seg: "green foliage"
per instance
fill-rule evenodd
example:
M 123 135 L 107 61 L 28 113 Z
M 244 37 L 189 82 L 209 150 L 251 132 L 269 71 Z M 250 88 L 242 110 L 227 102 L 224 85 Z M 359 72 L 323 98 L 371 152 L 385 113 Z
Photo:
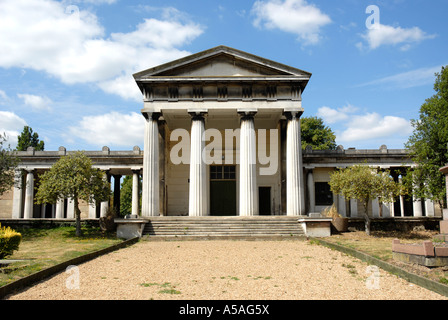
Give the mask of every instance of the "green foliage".
M 1 227 L 1 224 L 0 226 L 0 259 L 3 259 L 13 254 L 14 251 L 18 250 L 22 238 L 21 234 L 17 232 L 9 227 Z
M 411 121 L 414 130 L 413 134 L 409 137 L 406 147 L 409 150 L 412 160 L 418 164 L 407 177 L 405 181 L 409 189 L 413 189 L 413 194 L 418 198 L 426 198 L 442 203 L 445 199 L 446 188 L 443 174 L 438 170 L 448 163 L 448 66 L 442 68 L 441 72 L 436 74 L 436 78 L 434 86 L 435 94 L 431 97 L 427 99 L 420 109 L 419 119 Z
M 77 236 L 81 235 L 80 220 L 79 199 L 80 199 L 92 204 L 108 200 L 111 194 L 110 185 L 104 178 L 104 173 L 98 169 L 92 167 L 92 161 L 82 152 L 79 151 L 63 157 L 54 164 L 51 169 L 40 176 L 40 182 L 36 196 L 36 203 L 56 203 L 58 199 L 62 199 L 66 198 L 74 201 L 75 209 L 75 215 L 77 222 Z
M 22 132 L 18 137 L 18 143 L 16 149 L 18 151 L 26 151 L 28 147 L 34 147 L 36 151 L 43 151 L 44 149 L 44 143 L 43 141 L 39 141 L 39 137 L 37 133 L 33 133 L 33 129 L 28 126 L 24 126 L 24 128 Z
M 301 132 L 302 148 L 305 149 L 309 144 L 315 150 L 335 150 L 337 146 L 335 140 L 335 135 L 329 127 L 325 125 L 322 119 L 317 117 L 302 117 L 301 120 Z
M 5 133 L 3 134 L 0 133 L 0 195 L 7 191 L 11 189 L 14 184 L 14 168 L 18 165 L 19 160 L 14 154 L 12 150 L 8 147 L 4 147 L 4 143 L 6 142 L 7 138 Z
M 334 172 L 330 174 L 330 180 L 329 184 L 333 193 L 342 195 L 346 200 L 355 199 L 359 201 L 363 204 L 365 211 L 364 213 L 366 222 L 366 232 L 370 234 L 370 220 L 368 214 L 368 205 L 370 200 L 378 198 L 380 204 L 394 201 L 394 198 L 402 192 L 401 187 L 393 179 L 387 171 L 379 171 L 378 169 L 369 167 L 365 165 L 355 165 Z

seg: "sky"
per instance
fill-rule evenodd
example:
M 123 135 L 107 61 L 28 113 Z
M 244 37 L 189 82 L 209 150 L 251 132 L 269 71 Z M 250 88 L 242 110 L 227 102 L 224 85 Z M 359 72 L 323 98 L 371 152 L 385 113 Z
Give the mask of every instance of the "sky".
M 318 116 L 336 133 L 336 143 L 346 148 L 377 149 L 384 145 L 391 149 L 403 148 L 413 130 L 411 119 L 418 119 L 420 106 L 434 94 L 435 73 L 448 63 L 448 0 L 368 0 L 261 0 L 255 1 L 237 0 L 158 0 L 150 1 L 110 0 L 0 0 L 0 132 L 5 132 L 12 149 L 16 146 L 17 136 L 27 124 L 45 143 L 45 150 L 57 150 L 61 145 L 70 150 L 100 150 L 105 145 L 112 150 L 131 150 L 135 146 L 143 147 L 144 119 L 140 112 L 144 102 L 131 74 L 220 45 L 224 45 L 310 72 L 312 76 L 302 96 L 303 116 Z

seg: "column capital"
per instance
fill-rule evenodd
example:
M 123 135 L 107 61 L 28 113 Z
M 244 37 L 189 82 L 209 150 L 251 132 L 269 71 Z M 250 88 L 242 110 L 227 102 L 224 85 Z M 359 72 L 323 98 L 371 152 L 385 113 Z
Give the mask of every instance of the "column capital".
M 204 120 L 206 115 L 208 112 L 208 110 L 204 109 L 200 109 L 202 110 L 188 110 L 188 114 L 190 115 L 192 120 Z
M 303 109 L 301 110 L 287 110 L 285 109 L 283 113 L 287 120 L 289 120 L 300 119 L 300 118 L 304 111 Z
M 156 121 L 161 117 L 162 113 L 160 112 L 156 112 L 148 111 L 150 112 L 142 111 L 142 115 L 148 120 L 152 120 Z

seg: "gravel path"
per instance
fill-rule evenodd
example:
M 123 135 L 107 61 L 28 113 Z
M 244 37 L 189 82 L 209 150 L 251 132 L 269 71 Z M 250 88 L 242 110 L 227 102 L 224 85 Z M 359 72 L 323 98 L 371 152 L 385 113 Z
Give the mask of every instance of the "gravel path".
M 379 270 L 379 274 L 365 263 L 352 257 L 306 241 L 164 241 L 160 242 L 142 241 L 130 247 L 113 252 L 78 266 L 79 276 L 79 289 L 68 289 L 66 285 L 73 286 L 75 273 L 63 272 L 20 293 L 9 297 L 9 299 L 43 299 L 47 300 L 70 299 L 134 299 L 202 299 L 206 300 L 221 299 L 227 300 L 240 299 L 274 300 L 287 299 L 381 299 L 385 300 L 408 299 L 448 299 L 443 296 L 412 284 L 398 277 Z

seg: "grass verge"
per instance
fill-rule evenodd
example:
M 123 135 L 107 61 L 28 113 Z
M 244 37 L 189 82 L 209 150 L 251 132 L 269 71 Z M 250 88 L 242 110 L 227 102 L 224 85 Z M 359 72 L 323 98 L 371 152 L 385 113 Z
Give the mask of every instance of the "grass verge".
M 0 287 L 61 263 L 83 255 L 103 249 L 122 242 L 122 240 L 116 238 L 115 233 L 111 234 L 102 233 L 99 228 L 83 227 L 83 234 L 80 238 L 75 236 L 75 227 L 60 227 L 49 229 L 17 229 L 22 235 L 22 241 L 18 249 L 8 260 L 19 260 L 19 261 L 0 267 Z

